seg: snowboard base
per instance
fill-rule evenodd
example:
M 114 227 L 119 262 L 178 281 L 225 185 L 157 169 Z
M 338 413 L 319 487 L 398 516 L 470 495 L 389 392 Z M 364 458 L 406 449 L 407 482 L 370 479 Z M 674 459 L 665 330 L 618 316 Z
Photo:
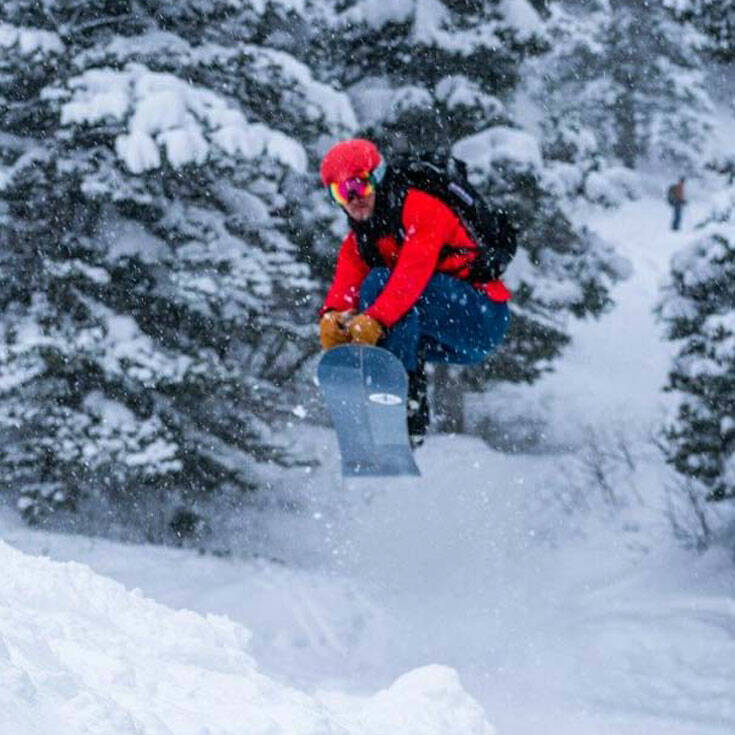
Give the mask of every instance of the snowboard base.
M 359 345 L 344 345 L 329 350 L 322 356 L 317 369 L 318 381 L 336 431 L 341 455 L 343 476 L 350 477 L 420 475 L 410 446 L 406 421 L 406 406 L 408 379 L 402 364 L 393 354 L 382 348 Z

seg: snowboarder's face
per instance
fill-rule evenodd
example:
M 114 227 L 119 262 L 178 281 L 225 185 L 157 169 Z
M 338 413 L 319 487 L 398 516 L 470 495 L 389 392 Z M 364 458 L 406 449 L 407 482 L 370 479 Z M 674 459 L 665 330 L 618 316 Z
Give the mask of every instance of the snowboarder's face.
M 374 213 L 376 197 L 375 192 L 372 192 L 365 197 L 356 197 L 347 202 L 342 205 L 348 214 L 353 220 L 360 221 L 365 221 Z

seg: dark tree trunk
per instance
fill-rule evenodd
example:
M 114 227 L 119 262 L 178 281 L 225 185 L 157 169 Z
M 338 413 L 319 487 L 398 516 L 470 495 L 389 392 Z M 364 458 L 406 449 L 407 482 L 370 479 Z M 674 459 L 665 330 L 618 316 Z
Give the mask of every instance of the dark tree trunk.
M 436 427 L 439 431 L 461 433 L 465 431 L 464 410 L 464 392 L 459 370 L 448 365 L 437 364 L 434 369 L 434 376 L 433 407 Z

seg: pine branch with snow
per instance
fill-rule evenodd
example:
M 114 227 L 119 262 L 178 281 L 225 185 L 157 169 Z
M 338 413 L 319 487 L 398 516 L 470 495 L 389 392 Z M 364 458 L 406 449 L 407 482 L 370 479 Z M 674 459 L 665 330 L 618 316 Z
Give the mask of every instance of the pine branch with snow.
M 678 252 L 672 261 L 671 278 L 659 307 L 659 314 L 667 326 L 669 338 L 678 344 L 678 351 L 671 369 L 668 386 L 678 397 L 677 408 L 664 429 L 667 457 L 679 473 L 696 486 L 701 498 L 718 500 L 735 498 L 735 355 L 735 212 L 735 190 L 730 186 L 721 193 L 710 217 L 702 225 L 692 243 Z
M 275 428 L 290 418 L 299 367 L 315 348 L 312 319 L 316 286 L 302 252 L 309 227 L 297 228 L 290 215 L 315 183 L 306 174 L 314 165 L 314 139 L 341 133 L 355 122 L 348 98 L 314 78 L 307 66 L 277 46 L 252 43 L 273 32 L 285 48 L 292 42 L 282 32 L 299 11 L 291 2 L 241 8 L 232 3 L 116 3 L 114 8 L 95 0 L 75 4 L 18 0 L 0 9 L 2 60 L 0 130 L 0 186 L 7 206 L 0 250 L 8 283 L 0 302 L 1 366 L 0 414 L 13 439 L 0 455 L 0 465 L 26 516 L 38 520 L 54 507 L 91 512 L 95 502 L 109 508 L 144 489 L 165 507 L 188 506 L 224 484 L 245 491 L 259 484 L 260 466 L 298 462 Z

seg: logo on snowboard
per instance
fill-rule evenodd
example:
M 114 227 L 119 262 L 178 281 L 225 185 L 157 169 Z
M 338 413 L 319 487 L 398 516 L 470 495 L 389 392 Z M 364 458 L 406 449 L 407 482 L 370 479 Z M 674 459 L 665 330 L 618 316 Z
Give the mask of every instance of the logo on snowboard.
M 398 405 L 402 403 L 401 397 L 393 394 L 385 393 L 373 393 L 368 396 L 370 401 L 381 405 L 390 406 Z

